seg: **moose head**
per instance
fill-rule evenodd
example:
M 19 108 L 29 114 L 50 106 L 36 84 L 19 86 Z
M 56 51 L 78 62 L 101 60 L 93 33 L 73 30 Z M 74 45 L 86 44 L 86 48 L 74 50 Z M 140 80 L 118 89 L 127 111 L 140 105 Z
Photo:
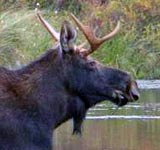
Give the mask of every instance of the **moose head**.
M 95 51 L 106 41 L 114 37 L 118 32 L 120 28 L 120 22 L 118 22 L 114 30 L 110 33 L 101 38 L 96 37 L 92 29 L 88 26 L 84 25 L 71 13 L 71 17 L 75 23 L 82 32 L 90 44 L 90 48 L 84 48 L 84 43 L 79 46 L 75 45 L 75 41 L 76 39 L 77 33 L 73 26 L 72 26 L 70 22 L 66 21 L 63 22 L 60 33 L 56 32 L 56 30 L 42 17 L 40 13 L 37 13 L 38 17 L 42 24 L 48 31 L 56 42 L 58 43 L 54 49 L 59 57 L 55 58 L 60 60 L 56 62 L 54 68 L 58 67 L 59 71 L 58 75 L 60 76 L 60 80 L 63 81 L 63 85 L 66 89 L 66 92 L 76 98 L 74 99 L 78 99 L 77 105 L 78 109 L 85 112 L 91 107 L 100 102 L 105 100 L 109 100 L 119 106 L 125 105 L 129 102 L 133 102 L 139 99 L 139 94 L 138 89 L 136 81 L 132 78 L 130 74 L 124 71 L 117 69 L 105 66 L 88 56 Z M 75 127 L 74 131 L 76 132 L 80 127 L 81 121 L 76 121 L 76 116 L 72 118 L 74 118 L 75 122 Z M 83 120 L 85 113 L 81 113 L 84 115 L 80 115 Z M 83 106 L 83 109 L 80 107 Z

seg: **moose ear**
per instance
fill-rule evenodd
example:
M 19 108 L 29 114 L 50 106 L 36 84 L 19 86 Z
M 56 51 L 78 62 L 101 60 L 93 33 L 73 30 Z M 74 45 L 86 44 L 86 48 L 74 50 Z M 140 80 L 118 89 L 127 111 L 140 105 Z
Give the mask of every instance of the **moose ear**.
M 77 32 L 76 31 L 68 21 L 64 21 L 61 28 L 60 38 L 60 42 L 63 52 L 73 52 L 74 50 L 74 44 L 77 34 Z

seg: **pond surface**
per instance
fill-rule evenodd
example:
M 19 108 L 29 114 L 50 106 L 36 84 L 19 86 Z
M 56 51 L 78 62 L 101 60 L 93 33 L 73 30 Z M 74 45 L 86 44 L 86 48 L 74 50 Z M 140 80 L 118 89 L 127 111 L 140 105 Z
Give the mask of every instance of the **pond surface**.
M 141 90 L 141 99 L 135 103 L 131 103 L 124 107 L 117 110 L 116 106 L 113 105 L 109 102 L 104 102 L 89 110 L 86 120 L 84 121 L 83 128 L 82 136 L 76 136 L 71 135 L 72 131 L 72 120 L 64 124 L 59 128 L 55 131 L 54 148 L 56 150 L 160 150 L 160 89 L 155 89 L 153 90 Z

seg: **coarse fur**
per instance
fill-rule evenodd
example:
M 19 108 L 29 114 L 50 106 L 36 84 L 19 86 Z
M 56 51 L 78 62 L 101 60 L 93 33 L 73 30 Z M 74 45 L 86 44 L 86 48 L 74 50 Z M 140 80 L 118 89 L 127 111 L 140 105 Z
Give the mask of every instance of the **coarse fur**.
M 132 90 L 131 86 L 134 82 L 134 90 L 137 90 L 136 84 L 129 74 L 120 70 L 106 67 L 92 59 L 75 52 L 73 44 L 76 37 L 73 27 L 68 22 L 64 22 L 62 26 L 60 37 L 60 43 L 53 48 L 49 50 L 40 58 L 32 62 L 28 65 L 18 70 L 11 70 L 1 67 L 0 70 L 0 150 L 51 150 L 52 146 L 53 130 L 66 121 L 73 118 L 74 124 L 73 133 L 81 133 L 81 125 L 89 108 L 104 100 L 109 100 L 120 106 L 127 104 L 131 99 L 138 100 L 138 94 Z

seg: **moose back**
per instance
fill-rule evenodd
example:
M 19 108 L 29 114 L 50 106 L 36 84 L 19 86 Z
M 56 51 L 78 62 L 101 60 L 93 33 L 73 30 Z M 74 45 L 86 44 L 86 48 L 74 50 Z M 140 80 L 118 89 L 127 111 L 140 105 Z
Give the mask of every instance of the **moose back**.
M 126 72 L 116 69 L 107 67 L 94 60 L 89 57 L 91 53 L 98 49 L 101 44 L 116 35 L 120 27 L 119 22 L 112 32 L 101 38 L 95 37 L 93 31 L 88 26 L 84 26 L 74 15 L 70 15 L 76 24 L 86 37 L 90 45 L 90 49 L 85 49 L 82 45 L 78 46 L 75 45 L 76 31 L 68 21 L 63 22 L 60 33 L 57 33 L 51 25 L 37 12 L 37 16 L 42 24 L 48 31 L 57 43 L 55 47 L 50 49 L 42 56 L 28 65 L 18 70 L 9 70 L 3 67 L 0 67 L 0 150 L 51 150 L 52 148 L 53 130 L 61 124 L 69 119 L 73 119 L 73 134 L 81 133 L 81 126 L 88 109 L 98 103 L 104 100 L 109 100 L 119 106 L 125 105 L 129 102 L 132 102 L 139 99 L 139 95 L 138 88 L 136 83 L 131 76 L 131 75 Z

